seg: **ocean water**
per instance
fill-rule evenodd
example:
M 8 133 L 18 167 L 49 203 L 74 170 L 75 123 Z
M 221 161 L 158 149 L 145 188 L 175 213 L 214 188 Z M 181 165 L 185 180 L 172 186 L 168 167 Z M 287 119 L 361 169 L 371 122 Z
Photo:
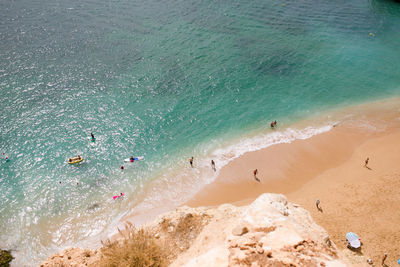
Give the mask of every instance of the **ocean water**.
M 289 142 L 329 130 L 333 122 L 321 123 L 298 129 L 292 127 L 297 122 L 328 110 L 400 95 L 400 3 L 388 0 L 322 1 L 265 0 L 237 1 L 147 0 L 96 1 L 2 0 L 0 6 L 0 151 L 11 158 L 9 162 L 0 161 L 0 248 L 11 249 L 16 256 L 15 266 L 35 266 L 51 254 L 65 247 L 103 238 L 112 232 L 120 219 L 131 212 L 142 213 L 152 210 L 160 212 L 181 204 L 216 176 L 209 169 L 209 159 L 216 159 L 217 168 L 244 152 L 281 142 Z M 86 159 L 79 165 L 67 165 L 67 159 L 78 154 Z M 144 161 L 123 164 L 122 160 L 132 155 L 145 157 Z M 268 122 L 277 119 L 280 128 L 273 133 L 268 133 Z M 189 169 L 187 159 L 195 155 L 195 169 Z M 125 192 L 125 199 L 114 201 L 111 196 Z M 92 131 L 96 137 L 96 143 L 87 139 Z

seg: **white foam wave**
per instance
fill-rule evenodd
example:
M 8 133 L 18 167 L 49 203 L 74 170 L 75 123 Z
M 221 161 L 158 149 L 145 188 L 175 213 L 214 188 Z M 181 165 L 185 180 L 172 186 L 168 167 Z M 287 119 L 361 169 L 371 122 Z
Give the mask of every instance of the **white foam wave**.
M 284 143 L 290 143 L 296 140 L 307 139 L 313 136 L 326 132 L 330 130 L 334 127 L 335 123 L 318 127 L 314 127 L 310 126 L 303 129 L 298 129 L 288 128 L 282 131 L 276 131 L 257 135 L 253 137 L 249 138 L 245 138 L 241 139 L 238 143 L 233 144 L 226 147 L 218 148 L 211 152 L 210 157 L 210 161 L 212 157 L 216 162 L 217 160 L 219 166 L 221 167 L 227 164 L 231 161 L 237 158 L 246 153 L 255 151 L 263 149 L 273 145 Z M 213 180 L 209 180 L 206 182 L 210 182 Z
M 311 126 L 301 129 L 287 128 L 280 131 L 276 130 L 250 137 L 240 139 L 232 144 L 226 145 L 218 144 L 215 140 L 205 146 L 199 146 L 196 150 L 202 153 L 196 153 L 193 169 L 190 167 L 187 160 L 175 161 L 174 167 L 169 168 L 157 179 L 155 179 L 153 184 L 141 202 L 133 208 L 135 214 L 139 214 L 132 222 L 137 224 L 141 219 L 138 217 L 151 217 L 150 214 L 156 215 L 167 211 L 181 205 L 192 198 L 204 185 L 213 182 L 218 175 L 220 169 L 231 161 L 246 153 L 266 148 L 273 145 L 283 143 L 290 143 L 299 139 L 306 139 L 311 137 L 328 131 L 332 129 L 335 123 L 318 127 Z M 211 167 L 211 158 L 216 162 L 217 171 L 215 173 Z

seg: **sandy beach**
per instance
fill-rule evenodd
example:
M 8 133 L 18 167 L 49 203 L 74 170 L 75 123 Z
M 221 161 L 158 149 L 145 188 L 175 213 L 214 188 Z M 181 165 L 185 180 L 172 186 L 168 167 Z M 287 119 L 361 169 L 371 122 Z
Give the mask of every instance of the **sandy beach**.
M 257 151 L 247 153 L 232 161 L 221 169 L 216 180 L 202 189 L 194 198 L 187 203 L 190 206 L 212 206 L 224 203 L 247 204 L 263 193 L 283 193 L 291 201 L 299 204 L 310 212 L 315 221 L 328 231 L 332 239 L 344 254 L 352 254 L 346 249 L 345 232 L 355 232 L 361 237 L 362 247 L 359 253 L 372 260 L 379 267 L 384 253 L 389 253 L 385 263 L 389 266 L 395 265 L 400 257 L 400 213 L 396 209 L 400 204 L 400 122 L 399 103 L 397 99 L 349 108 L 336 115 L 339 119 L 338 125 L 328 132 L 314 136 L 305 140 L 297 140 L 289 144 L 279 144 Z M 258 169 L 258 182 L 253 178 L 253 169 Z M 323 212 L 318 211 L 315 205 L 318 198 Z M 363 166 L 368 156 L 369 160 L 367 167 Z

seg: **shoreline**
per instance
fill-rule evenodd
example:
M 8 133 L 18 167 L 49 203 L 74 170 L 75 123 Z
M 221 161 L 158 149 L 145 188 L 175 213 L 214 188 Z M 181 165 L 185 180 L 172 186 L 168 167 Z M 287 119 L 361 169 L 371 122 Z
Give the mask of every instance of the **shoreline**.
M 353 231 L 359 234 L 364 244 L 362 251 L 366 257 L 372 257 L 375 262 L 379 262 L 383 249 L 390 254 L 387 262 L 395 260 L 395 255 L 399 255 L 400 251 L 375 241 L 370 233 L 374 229 L 351 228 L 355 225 L 363 225 L 356 221 L 351 222 L 349 229 L 339 228 L 338 223 L 343 223 L 349 216 L 350 203 L 341 201 L 344 195 L 350 197 L 355 185 L 351 184 L 346 192 L 342 192 L 343 180 L 335 181 L 335 173 L 346 166 L 344 173 L 350 175 L 354 166 L 348 166 L 349 162 L 356 162 L 357 168 L 366 171 L 362 167 L 365 157 L 354 158 L 355 152 L 368 143 L 376 144 L 377 140 L 389 140 L 374 146 L 370 162 L 370 166 L 375 166 L 378 155 L 374 152 L 377 148 L 384 149 L 389 145 L 392 149 L 400 151 L 400 99 L 394 98 L 373 102 L 327 113 L 298 123 L 292 127 L 296 129 L 306 129 L 311 126 L 335 125 L 329 130 L 304 139 L 299 138 L 287 143 L 272 144 L 259 150 L 253 150 L 233 158 L 214 174 L 207 159 L 203 165 L 192 168 L 180 165 L 181 169 L 175 168 L 151 181 L 151 187 L 147 185 L 134 206 L 130 197 L 127 204 L 131 207 L 128 213 L 124 214 L 115 225 L 111 225 L 102 233 L 112 240 L 116 237 L 118 227 L 123 227 L 127 221 L 139 226 L 155 221 L 158 216 L 183 205 L 194 207 L 205 206 L 215 206 L 225 203 L 230 203 L 239 206 L 248 205 L 262 193 L 280 193 L 285 195 L 290 202 L 299 204 L 309 211 L 316 223 L 326 229 L 342 253 L 349 253 L 344 246 L 344 232 Z M 160 195 L 157 203 L 151 203 L 153 195 L 161 188 L 167 191 L 170 187 L 176 185 L 180 191 L 190 185 L 191 190 L 202 183 L 202 188 L 192 195 L 189 191 L 185 196 L 188 200 L 176 206 L 176 192 L 170 192 L 165 196 Z M 100 240 L 95 237 L 81 242 L 80 247 L 99 248 Z M 216 179 L 209 183 L 202 181 L 193 181 L 197 177 L 189 175 L 210 174 L 209 179 L 215 175 Z M 324 210 L 320 215 L 315 208 L 315 201 L 318 197 L 321 201 L 321 205 Z M 252 174 L 253 168 L 258 168 L 260 183 L 255 181 Z M 400 239 L 394 232 L 390 234 L 392 244 Z M 173 180 L 163 179 L 190 170 L 182 176 L 175 176 Z M 400 168 L 395 169 L 391 164 L 388 168 L 395 170 L 400 178 Z M 394 163 L 400 161 L 400 156 L 392 155 Z M 290 128 L 277 128 L 277 133 L 281 133 Z M 159 205 L 155 205 L 168 196 L 171 197 Z M 383 220 L 393 220 L 384 213 Z M 394 225 L 393 229 L 400 233 L 400 228 Z M 366 220 L 361 215 L 357 214 L 359 220 Z M 392 194 L 396 187 L 387 189 Z M 378 201 L 375 207 L 383 204 Z M 361 182 L 362 178 L 352 180 Z M 330 178 L 324 178 L 330 172 Z M 377 182 L 368 187 L 373 188 Z M 155 204 L 149 208 L 148 203 Z M 381 171 L 376 175 L 384 175 Z M 400 204 L 395 198 L 395 204 Z M 345 211 L 338 210 L 338 206 Z M 326 197 L 332 194 L 332 198 Z M 333 187 L 336 191 L 332 192 Z
M 177 159 L 175 166 L 169 166 L 151 179 L 134 198 L 135 205 L 130 205 L 130 210 L 120 220 L 120 224 L 127 220 L 137 225 L 141 225 L 154 219 L 162 213 L 187 203 L 193 203 L 199 194 L 212 184 L 218 183 L 221 172 L 234 161 L 241 159 L 251 153 L 257 154 L 264 150 L 278 151 L 271 154 L 271 158 L 276 158 L 276 155 L 282 154 L 281 147 L 285 147 L 287 151 L 291 151 L 290 147 L 305 146 L 310 138 L 319 139 L 321 145 L 332 135 L 332 131 L 336 132 L 344 126 L 352 131 L 362 131 L 367 130 L 368 134 L 377 134 L 375 129 L 389 127 L 379 117 L 374 125 L 368 125 L 367 121 L 372 115 L 376 117 L 379 112 L 384 111 L 384 117 L 392 113 L 395 107 L 400 107 L 400 98 L 389 98 L 348 107 L 332 109 L 297 122 L 292 125 L 282 125 L 278 123 L 278 128 L 272 131 L 266 126 L 264 130 L 251 131 L 249 135 L 227 141 L 223 141 L 223 145 L 216 145 L 208 153 L 195 158 L 194 168 L 190 168 L 189 163 L 183 158 Z M 235 200 L 229 199 L 224 202 L 248 203 L 256 197 L 253 192 L 250 200 L 245 196 L 241 196 Z M 211 158 L 216 162 L 217 172 L 212 171 L 210 167 Z M 343 138 L 352 138 L 350 134 L 342 133 Z M 210 201 L 201 203 L 205 205 L 213 205 Z M 279 179 L 275 179 L 275 184 L 279 186 Z M 336 152 L 344 153 L 346 152 L 337 150 Z M 128 197 L 130 203 L 134 200 Z M 111 233 L 117 233 L 114 228 Z M 253 177 L 250 170 L 249 177 Z M 274 170 L 281 173 L 283 170 Z M 217 199 L 218 204 L 222 202 Z M 340 127 L 333 127 L 339 124 Z M 324 145 L 329 146 L 329 142 Z M 261 174 L 265 172 L 259 170 Z M 279 188 L 278 192 L 283 192 Z M 343 155 L 337 158 L 341 159 Z
M 204 206 L 214 206 L 226 203 L 232 203 L 236 205 L 247 205 L 262 193 L 281 193 L 287 196 L 289 201 L 299 204 L 310 212 L 315 221 L 327 230 L 338 247 L 345 253 L 349 253 L 345 246 L 345 233 L 351 231 L 358 233 L 363 243 L 362 252 L 366 257 L 372 258 L 374 262 L 380 262 L 384 252 L 388 253 L 387 263 L 396 262 L 400 252 L 398 240 L 400 240 L 400 227 L 394 224 L 400 220 L 400 213 L 397 214 L 388 208 L 400 203 L 400 198 L 396 196 L 400 183 L 400 168 L 397 164 L 400 160 L 400 106 L 397 98 L 383 101 L 370 103 L 340 111 L 339 117 L 343 118 L 338 126 L 328 131 L 303 140 L 296 140 L 287 144 L 278 144 L 256 151 L 246 153 L 222 167 L 216 180 L 199 191 L 186 205 L 193 207 Z M 315 206 L 316 199 L 320 199 L 323 212 L 318 212 Z M 363 166 L 366 157 L 370 157 L 370 170 Z M 257 168 L 260 182 L 254 181 L 253 170 Z

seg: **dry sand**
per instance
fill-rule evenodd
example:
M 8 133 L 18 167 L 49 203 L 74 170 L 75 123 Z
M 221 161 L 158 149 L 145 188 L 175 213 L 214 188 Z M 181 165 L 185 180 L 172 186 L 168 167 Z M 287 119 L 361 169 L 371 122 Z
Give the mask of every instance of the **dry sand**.
M 216 181 L 202 189 L 187 205 L 192 206 L 211 206 L 224 203 L 247 204 L 263 193 L 268 192 L 285 194 L 291 202 L 297 203 L 308 210 L 316 222 L 327 230 L 338 247 L 347 253 L 345 235 L 349 230 L 360 235 L 363 245 L 359 253 L 373 260 L 376 266 L 381 266 L 381 260 L 384 253 L 388 253 L 386 264 L 390 266 L 397 265 L 397 261 L 400 257 L 400 209 L 400 173 L 400 107 L 398 99 L 370 105 L 358 106 L 335 115 L 342 121 L 330 131 L 305 140 L 297 140 L 289 144 L 280 144 L 258 151 L 247 153 L 232 161 L 221 169 Z M 320 199 L 323 212 L 319 212 L 315 205 L 316 199 Z M 259 183 L 253 178 L 253 169 L 258 169 Z M 370 158 L 368 168 L 364 167 L 366 157 Z M 347 112 L 353 116 L 346 116 Z

